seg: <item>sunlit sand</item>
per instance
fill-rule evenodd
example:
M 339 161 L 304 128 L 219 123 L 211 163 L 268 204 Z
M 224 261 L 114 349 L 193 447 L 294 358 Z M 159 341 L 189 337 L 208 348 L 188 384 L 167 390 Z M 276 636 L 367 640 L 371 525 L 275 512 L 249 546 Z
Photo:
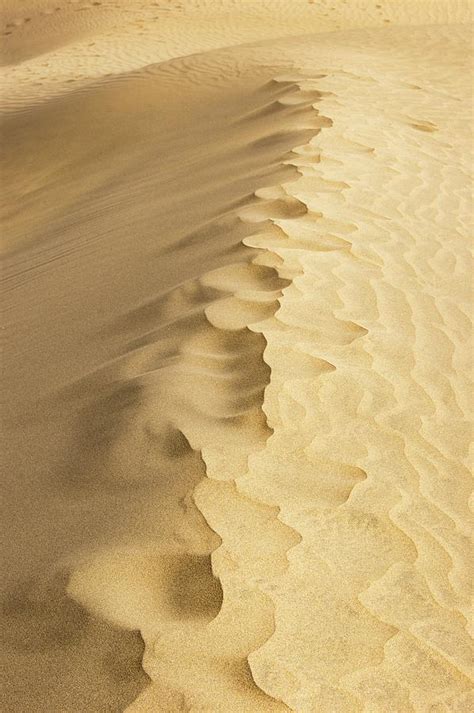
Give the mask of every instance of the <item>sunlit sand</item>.
M 469 242 L 472 234 L 472 96 L 470 3 L 459 0 L 179 0 L 25 1 L 4 0 L 2 8 L 2 233 L 4 504 L 2 660 L 4 677 L 0 709 L 20 713 L 189 712 L 224 713 L 467 713 L 473 709 L 470 474 L 472 313 Z

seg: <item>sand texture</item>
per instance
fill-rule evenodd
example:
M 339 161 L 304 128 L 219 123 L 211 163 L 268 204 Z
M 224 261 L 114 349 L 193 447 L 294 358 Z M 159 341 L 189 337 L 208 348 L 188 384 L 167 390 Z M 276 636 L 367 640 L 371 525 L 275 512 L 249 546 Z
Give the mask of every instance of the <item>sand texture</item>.
M 3 0 L 1 14 L 3 403 L 2 676 L 0 710 L 9 713 L 467 713 L 474 711 L 472 617 L 472 310 L 470 239 L 472 235 L 472 3 L 461 0 L 108 0 L 98 1 Z

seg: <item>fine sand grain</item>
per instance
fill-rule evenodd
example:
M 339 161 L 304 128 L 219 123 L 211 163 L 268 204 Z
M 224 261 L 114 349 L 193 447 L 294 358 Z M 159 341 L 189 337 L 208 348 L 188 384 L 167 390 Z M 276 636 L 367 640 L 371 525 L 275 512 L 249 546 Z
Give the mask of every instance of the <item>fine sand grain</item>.
M 471 3 L 460 0 L 157 0 L 58 0 L 3 1 L 1 11 L 3 404 L 2 683 L 0 710 L 15 713 L 198 713 L 467 713 L 474 709 L 471 589 L 472 545 L 470 446 L 472 415 L 472 286 L 470 276 L 472 125 Z

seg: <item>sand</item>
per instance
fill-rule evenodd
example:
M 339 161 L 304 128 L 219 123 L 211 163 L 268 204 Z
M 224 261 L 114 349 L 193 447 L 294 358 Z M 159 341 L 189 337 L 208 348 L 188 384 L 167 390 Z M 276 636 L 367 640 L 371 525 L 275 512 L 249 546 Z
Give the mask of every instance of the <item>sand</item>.
M 331 0 L 189 0 L 65 2 L 3 0 L 2 7 L 2 192 L 3 416 L 2 711 L 46 713 L 119 712 L 466 713 L 474 709 L 471 589 L 472 558 L 471 463 L 472 290 L 469 243 L 472 232 L 472 115 L 471 4 L 460 0 Z

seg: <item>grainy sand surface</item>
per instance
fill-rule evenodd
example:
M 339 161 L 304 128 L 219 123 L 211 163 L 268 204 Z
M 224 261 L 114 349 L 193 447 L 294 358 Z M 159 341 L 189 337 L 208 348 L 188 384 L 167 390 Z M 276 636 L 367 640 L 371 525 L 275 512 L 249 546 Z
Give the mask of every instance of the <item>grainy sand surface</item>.
M 3 0 L 1 7 L 3 418 L 2 711 L 16 713 L 285 713 L 468 713 L 474 710 L 471 590 L 472 536 L 470 445 L 472 417 L 472 295 L 470 247 L 472 232 L 472 3 L 459 0 L 107 0 L 97 1 Z

